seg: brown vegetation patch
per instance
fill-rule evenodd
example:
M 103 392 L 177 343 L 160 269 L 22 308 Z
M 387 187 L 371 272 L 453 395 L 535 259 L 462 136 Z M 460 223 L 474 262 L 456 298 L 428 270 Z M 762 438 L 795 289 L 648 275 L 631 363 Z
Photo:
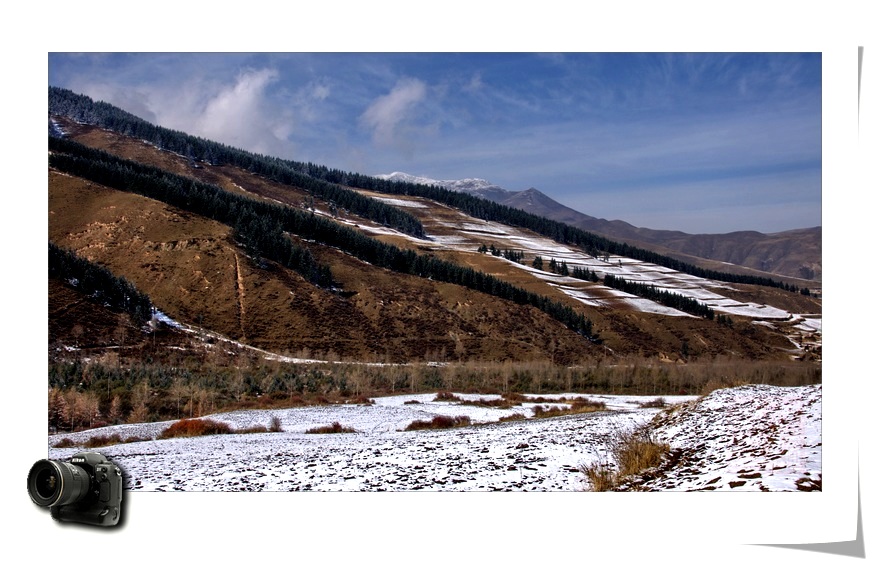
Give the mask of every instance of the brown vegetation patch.
M 232 428 L 228 424 L 209 419 L 182 419 L 172 424 L 160 433 L 160 439 L 180 437 L 194 437 L 206 435 L 227 434 L 234 433 Z
M 461 402 L 462 400 L 461 398 L 450 392 L 438 392 L 435 397 L 433 401 L 456 402 Z
M 544 418 L 595 412 L 605 410 L 606 406 L 604 402 L 595 401 L 583 398 L 572 399 L 570 405 L 566 406 L 553 406 L 537 405 L 532 408 L 535 418 Z
M 581 466 L 580 471 L 584 475 L 592 491 L 604 491 L 613 490 L 637 474 L 650 468 L 660 465 L 664 457 L 671 450 L 667 444 L 655 440 L 649 427 L 645 426 L 638 426 L 630 428 L 620 427 L 611 433 L 608 446 L 614 464 L 600 462 Z
M 519 421 L 527 419 L 525 415 L 521 413 L 513 413 L 513 414 L 499 418 L 499 422 Z
M 447 429 L 459 427 L 463 427 L 471 425 L 471 421 L 469 417 L 465 416 L 460 416 L 450 417 L 452 416 L 439 415 L 427 421 L 423 420 L 416 420 L 410 423 L 403 431 L 435 429 Z
M 104 447 L 117 444 L 138 442 L 143 441 L 147 441 L 147 439 L 134 436 L 130 436 L 126 438 L 121 438 L 123 437 L 117 433 L 105 436 L 93 436 L 80 445 L 87 448 Z M 54 447 L 60 447 L 58 444 Z
M 233 434 L 246 434 L 276 432 L 282 431 L 280 420 L 273 417 L 269 427 L 259 425 L 236 429 L 231 428 L 228 424 L 210 419 L 195 418 L 178 420 L 163 430 L 159 436 L 160 439 L 165 439 L 179 437 L 196 437 L 206 435 Z
M 305 431 L 306 434 L 321 434 L 344 433 L 353 433 L 356 431 L 354 428 L 343 426 L 338 421 L 328 425 L 312 428 Z

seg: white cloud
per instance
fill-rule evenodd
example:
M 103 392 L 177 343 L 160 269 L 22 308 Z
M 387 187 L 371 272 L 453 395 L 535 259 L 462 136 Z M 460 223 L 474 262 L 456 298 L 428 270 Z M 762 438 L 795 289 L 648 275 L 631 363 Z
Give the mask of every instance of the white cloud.
M 272 152 L 284 147 L 288 136 L 293 132 L 293 121 L 289 112 L 280 112 L 269 103 L 266 96 L 267 87 L 278 79 L 278 73 L 275 69 L 247 70 L 239 74 L 234 84 L 223 88 L 208 100 L 204 107 L 198 114 L 196 129 L 202 136 L 258 152 Z
M 408 146 L 406 139 L 407 121 L 418 104 L 424 100 L 427 92 L 426 85 L 418 79 L 407 78 L 399 80 L 391 91 L 375 100 L 360 117 L 361 124 L 371 130 L 374 142 L 384 145 L 391 145 L 403 143 Z
M 296 147 L 289 139 L 295 132 L 295 118 L 299 119 L 299 108 L 278 104 L 270 95 L 271 86 L 279 80 L 279 72 L 273 68 L 243 70 L 231 80 L 210 80 L 196 73 L 175 82 L 165 81 L 141 82 L 133 86 L 94 82 L 79 82 L 77 90 L 121 107 L 144 119 L 165 127 L 182 131 L 251 151 L 282 156 L 293 156 Z
M 468 92 L 476 92 L 481 90 L 485 85 L 482 80 L 482 74 L 479 72 L 475 72 L 468 83 L 464 86 L 464 90 Z
M 309 94 L 311 98 L 315 100 L 322 101 L 326 99 L 330 94 L 330 88 L 324 84 L 320 83 L 313 83 L 309 85 Z

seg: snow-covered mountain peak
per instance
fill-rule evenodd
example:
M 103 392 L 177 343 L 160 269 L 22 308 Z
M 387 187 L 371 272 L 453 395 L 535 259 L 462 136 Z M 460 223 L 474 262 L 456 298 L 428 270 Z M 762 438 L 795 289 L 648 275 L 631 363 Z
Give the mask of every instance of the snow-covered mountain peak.
M 389 174 L 382 174 L 375 177 L 392 181 L 431 185 L 454 191 L 480 196 L 495 201 L 501 201 L 516 193 L 505 189 L 484 179 L 478 178 L 469 178 L 450 180 L 441 180 L 407 174 L 402 172 L 393 172 Z
M 476 178 L 470 178 L 451 180 L 440 180 L 422 176 L 417 176 L 402 172 L 396 171 L 389 174 L 382 174 L 375 176 L 378 178 L 393 181 L 432 185 L 454 190 L 479 190 L 487 188 L 496 189 L 501 188 L 484 179 Z

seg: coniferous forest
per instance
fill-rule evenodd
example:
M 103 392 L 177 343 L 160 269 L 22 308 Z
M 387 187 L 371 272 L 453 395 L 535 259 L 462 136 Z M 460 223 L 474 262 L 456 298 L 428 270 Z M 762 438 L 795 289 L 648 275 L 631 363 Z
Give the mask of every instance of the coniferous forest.
M 107 269 L 81 257 L 68 250 L 49 242 L 48 247 L 49 277 L 63 281 L 69 286 L 79 291 L 99 303 L 119 311 L 124 311 L 131 315 L 138 323 L 143 324 L 152 317 L 152 303 L 149 297 L 124 278 L 115 276 Z
M 237 195 L 215 186 L 121 158 L 62 138 L 49 137 L 50 165 L 60 171 L 120 190 L 136 193 L 215 220 L 235 228 L 237 237 L 246 247 L 301 274 L 317 286 L 328 288 L 333 285 L 330 268 L 317 263 L 309 250 L 294 244 L 287 233 L 337 248 L 364 261 L 390 270 L 459 285 L 524 305 L 535 307 L 587 338 L 592 337 L 592 322 L 568 306 L 512 285 L 493 276 L 426 255 L 384 243 L 334 221 L 310 212 Z
M 346 172 L 324 166 L 264 156 L 154 125 L 107 103 L 94 101 L 90 98 L 65 89 L 49 87 L 49 113 L 65 115 L 81 122 L 95 125 L 150 142 L 158 147 L 206 164 L 235 166 L 277 182 L 298 186 L 340 208 L 416 237 L 424 237 L 422 225 L 415 217 L 400 209 L 362 195 L 344 187 L 349 186 L 390 194 L 428 198 L 460 210 L 474 217 L 524 228 L 564 244 L 577 247 L 595 257 L 605 254 L 623 256 L 655 264 L 703 278 L 798 291 L 796 286 L 769 278 L 708 270 L 664 255 L 611 240 L 572 226 L 478 197 L 434 186 L 390 181 L 362 174 Z

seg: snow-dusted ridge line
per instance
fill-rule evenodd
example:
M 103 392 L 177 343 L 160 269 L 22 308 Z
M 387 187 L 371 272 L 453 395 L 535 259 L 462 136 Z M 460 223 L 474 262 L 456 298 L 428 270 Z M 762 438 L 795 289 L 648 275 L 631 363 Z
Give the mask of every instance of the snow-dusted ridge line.
M 422 176 L 411 175 L 406 173 L 396 171 L 389 174 L 381 174 L 374 177 L 385 180 L 440 187 L 451 190 L 460 191 L 475 191 L 487 189 L 494 189 L 503 190 L 502 188 L 484 179 L 476 178 L 469 178 L 449 180 L 439 180 Z

